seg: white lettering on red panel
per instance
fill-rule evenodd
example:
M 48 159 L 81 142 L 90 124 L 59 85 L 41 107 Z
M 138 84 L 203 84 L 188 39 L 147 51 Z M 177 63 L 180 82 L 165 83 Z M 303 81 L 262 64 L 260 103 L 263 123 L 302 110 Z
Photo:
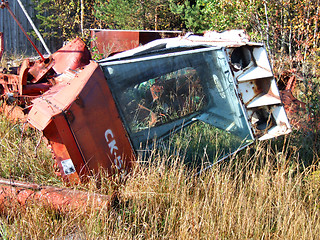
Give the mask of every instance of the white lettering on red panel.
M 111 129 L 109 129 L 105 131 L 105 138 L 108 144 L 109 150 L 112 156 L 113 154 L 114 158 L 113 162 L 118 170 L 120 170 L 121 169 L 123 165 L 123 161 L 121 157 L 121 156 L 118 155 L 118 148 L 115 141 L 113 133 Z

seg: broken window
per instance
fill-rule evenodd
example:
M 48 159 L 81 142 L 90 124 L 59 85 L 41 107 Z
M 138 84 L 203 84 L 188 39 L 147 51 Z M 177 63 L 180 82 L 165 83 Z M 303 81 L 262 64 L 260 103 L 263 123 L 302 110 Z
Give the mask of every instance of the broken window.
M 206 94 L 205 93 L 196 69 L 190 67 L 186 67 L 154 78 L 148 79 L 135 85 L 135 86 L 127 88 L 119 94 L 120 103 L 121 103 L 125 119 L 131 132 L 135 133 L 153 127 L 162 125 L 190 115 L 203 109 L 207 104 Z
M 167 148 L 170 146 L 176 149 L 188 149 L 185 155 L 193 160 L 201 158 L 206 154 L 206 159 L 210 162 L 234 151 L 253 140 L 251 132 L 243 110 L 236 93 L 236 88 L 223 49 L 211 48 L 206 48 L 152 56 L 145 56 L 134 59 L 99 63 L 102 67 L 133 145 L 137 151 L 146 149 L 149 143 L 155 139 Z

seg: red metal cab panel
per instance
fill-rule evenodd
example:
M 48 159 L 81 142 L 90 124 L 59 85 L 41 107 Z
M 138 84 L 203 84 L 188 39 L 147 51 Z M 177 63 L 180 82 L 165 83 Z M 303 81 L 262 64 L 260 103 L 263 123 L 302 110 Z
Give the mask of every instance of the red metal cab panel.
M 131 159 L 133 159 L 134 154 L 116 107 L 104 75 L 101 69 L 97 67 L 93 75 L 89 79 L 87 83 L 70 107 L 66 113 L 68 121 L 78 144 L 85 159 L 87 165 L 90 170 L 98 171 L 99 168 L 108 169 L 109 173 L 113 173 L 121 169 L 127 169 L 131 167 Z
M 40 98 L 36 99 L 30 112 L 28 120 L 31 124 L 44 132 L 53 147 L 56 156 L 59 156 L 61 147 L 54 142 L 58 139 L 62 139 L 62 142 L 65 146 L 78 174 L 82 175 L 84 168 L 95 174 L 102 168 L 106 170 L 108 174 L 113 174 L 119 171 L 127 171 L 132 165 L 134 158 L 134 153 L 119 115 L 107 82 L 102 71 L 97 63 L 92 62 L 80 71 L 72 78 L 54 86 Z M 61 164 L 59 165 L 61 159 L 57 161 L 63 176 L 68 174 Z M 59 130 L 58 132 L 59 136 L 52 134 L 52 126 Z

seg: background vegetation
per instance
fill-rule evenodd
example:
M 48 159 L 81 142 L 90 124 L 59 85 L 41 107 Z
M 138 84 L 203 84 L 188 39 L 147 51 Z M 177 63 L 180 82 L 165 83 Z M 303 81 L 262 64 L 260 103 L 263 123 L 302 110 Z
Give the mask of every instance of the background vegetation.
M 273 53 L 283 53 L 300 59 L 300 53 L 304 60 L 319 46 L 319 0 L 306 1 L 286 0 L 277 1 L 273 0 L 268 1 L 262 0 L 224 0 L 220 1 L 214 0 L 153 0 L 149 1 L 141 0 L 130 0 L 126 1 L 120 0 L 73 0 L 69 1 L 61 0 L 57 1 L 49 0 L 33 0 L 38 12 L 38 17 L 42 24 L 42 30 L 46 29 L 50 31 L 51 36 L 56 36 L 66 39 L 82 34 L 82 30 L 93 28 L 128 29 L 163 30 L 180 30 L 184 28 L 188 31 L 201 32 L 208 30 L 215 30 L 219 31 L 239 28 L 247 30 L 254 40 L 264 41 Z
M 65 1 L 35 0 L 43 29 L 50 29 L 54 37 L 58 36 L 66 40 L 78 35 L 86 37 L 86 29 L 94 28 L 178 30 L 184 29 L 196 32 L 207 30 L 224 30 L 238 28 L 246 29 L 253 41 L 263 41 L 268 49 L 276 76 L 279 80 L 285 70 L 295 69 L 294 74 L 298 80 L 294 95 L 307 104 L 306 116 L 300 116 L 309 121 L 307 129 L 295 128 L 290 135 L 273 140 L 257 143 L 243 152 L 199 175 L 184 166 L 182 156 L 159 152 L 155 149 L 146 163 L 142 164 L 140 159 L 124 185 L 113 179 L 103 178 L 100 189 L 93 181 L 80 188 L 90 191 L 108 194 L 117 192 L 118 198 L 109 209 L 84 209 L 66 214 L 42 207 L 40 203 L 22 208 L 8 209 L 0 214 L 0 234 L 3 239 L 61 239 L 65 236 L 81 239 L 272 239 L 317 239 L 320 232 L 320 215 L 319 128 L 319 24 L 319 0 L 301 1 L 291 0 L 271 1 L 255 0 L 193 0 L 151 0 L 105 1 L 97 0 Z M 62 181 L 53 174 L 51 155 L 39 133 L 31 129 L 22 132 L 23 124 L 12 124 L 2 117 L 0 121 L 0 173 L 3 177 L 54 185 L 63 186 Z

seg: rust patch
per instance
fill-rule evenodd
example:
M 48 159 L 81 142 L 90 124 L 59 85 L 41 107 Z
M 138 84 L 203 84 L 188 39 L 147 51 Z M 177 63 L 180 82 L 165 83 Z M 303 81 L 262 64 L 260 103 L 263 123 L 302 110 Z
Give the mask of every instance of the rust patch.
M 266 96 L 274 99 L 274 98 L 280 101 L 281 100 L 279 96 L 278 96 L 273 92 L 272 91 L 271 85 L 272 83 L 272 79 L 270 78 L 266 78 L 262 79 L 258 79 L 254 81 L 250 81 L 250 84 L 253 84 L 252 89 L 254 93 L 254 96 L 245 104 L 246 106 L 250 104 L 257 96 L 262 95 L 266 95 Z M 247 89 L 246 92 L 248 92 Z

